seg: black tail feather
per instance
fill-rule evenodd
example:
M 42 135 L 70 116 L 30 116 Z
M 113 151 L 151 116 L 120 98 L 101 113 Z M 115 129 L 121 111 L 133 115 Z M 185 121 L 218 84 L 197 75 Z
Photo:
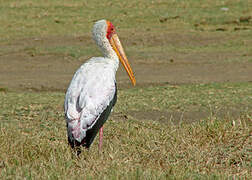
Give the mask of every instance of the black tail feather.
M 72 149 L 74 149 L 76 151 L 77 157 L 81 152 L 81 146 L 83 146 L 87 148 L 88 149 L 85 144 L 86 143 L 81 142 L 81 143 L 75 140 L 68 137 L 68 142 Z

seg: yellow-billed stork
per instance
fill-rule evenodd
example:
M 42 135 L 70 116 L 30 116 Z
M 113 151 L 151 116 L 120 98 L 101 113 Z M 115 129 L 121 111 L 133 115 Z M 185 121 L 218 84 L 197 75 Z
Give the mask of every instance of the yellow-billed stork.
M 103 53 L 104 57 L 94 57 L 90 59 L 85 63 L 76 71 L 68 88 L 65 97 L 64 109 L 65 113 L 68 137 L 68 141 L 72 148 L 78 147 L 77 155 L 80 153 L 79 146 L 83 146 L 89 148 L 98 132 L 100 130 L 99 143 L 99 150 L 102 146 L 103 126 L 117 100 L 117 91 L 115 75 L 119 65 L 119 59 L 126 70 L 133 85 L 137 84 L 135 78 L 117 34 L 113 25 L 110 21 L 104 20 L 99 20 L 94 25 L 92 33 L 97 45 L 98 45 Z

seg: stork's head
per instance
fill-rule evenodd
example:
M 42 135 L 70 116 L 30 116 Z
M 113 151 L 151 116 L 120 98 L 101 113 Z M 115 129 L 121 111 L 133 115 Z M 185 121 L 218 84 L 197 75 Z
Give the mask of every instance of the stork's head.
M 114 25 L 109 21 L 105 20 L 99 20 L 94 24 L 93 31 L 93 37 L 97 44 L 101 49 L 105 55 L 105 56 L 111 52 L 111 51 L 115 52 L 120 61 L 124 67 L 129 76 L 132 83 L 134 86 L 136 83 L 136 81 L 134 75 L 127 58 L 125 54 L 124 50 L 116 33 Z

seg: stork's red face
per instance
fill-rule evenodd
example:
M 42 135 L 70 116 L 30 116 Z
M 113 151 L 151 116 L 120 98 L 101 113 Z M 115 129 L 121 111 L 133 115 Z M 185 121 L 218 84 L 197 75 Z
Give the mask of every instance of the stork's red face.
M 110 40 L 112 36 L 115 32 L 115 30 L 114 26 L 111 22 L 107 21 L 107 35 L 106 36 L 108 40 Z
M 106 36 L 110 43 L 112 47 L 116 53 L 120 61 L 124 67 L 129 76 L 130 79 L 133 85 L 135 86 L 136 82 L 132 69 L 125 54 L 124 50 L 117 35 L 115 31 L 115 29 L 112 23 L 108 21 L 107 22 L 107 32 Z

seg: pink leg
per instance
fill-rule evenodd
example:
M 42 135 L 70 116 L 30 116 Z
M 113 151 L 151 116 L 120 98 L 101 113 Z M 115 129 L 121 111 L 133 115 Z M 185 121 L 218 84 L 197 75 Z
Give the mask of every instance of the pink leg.
M 103 149 L 102 148 L 103 132 L 103 127 L 101 127 L 99 131 L 99 150 Z

